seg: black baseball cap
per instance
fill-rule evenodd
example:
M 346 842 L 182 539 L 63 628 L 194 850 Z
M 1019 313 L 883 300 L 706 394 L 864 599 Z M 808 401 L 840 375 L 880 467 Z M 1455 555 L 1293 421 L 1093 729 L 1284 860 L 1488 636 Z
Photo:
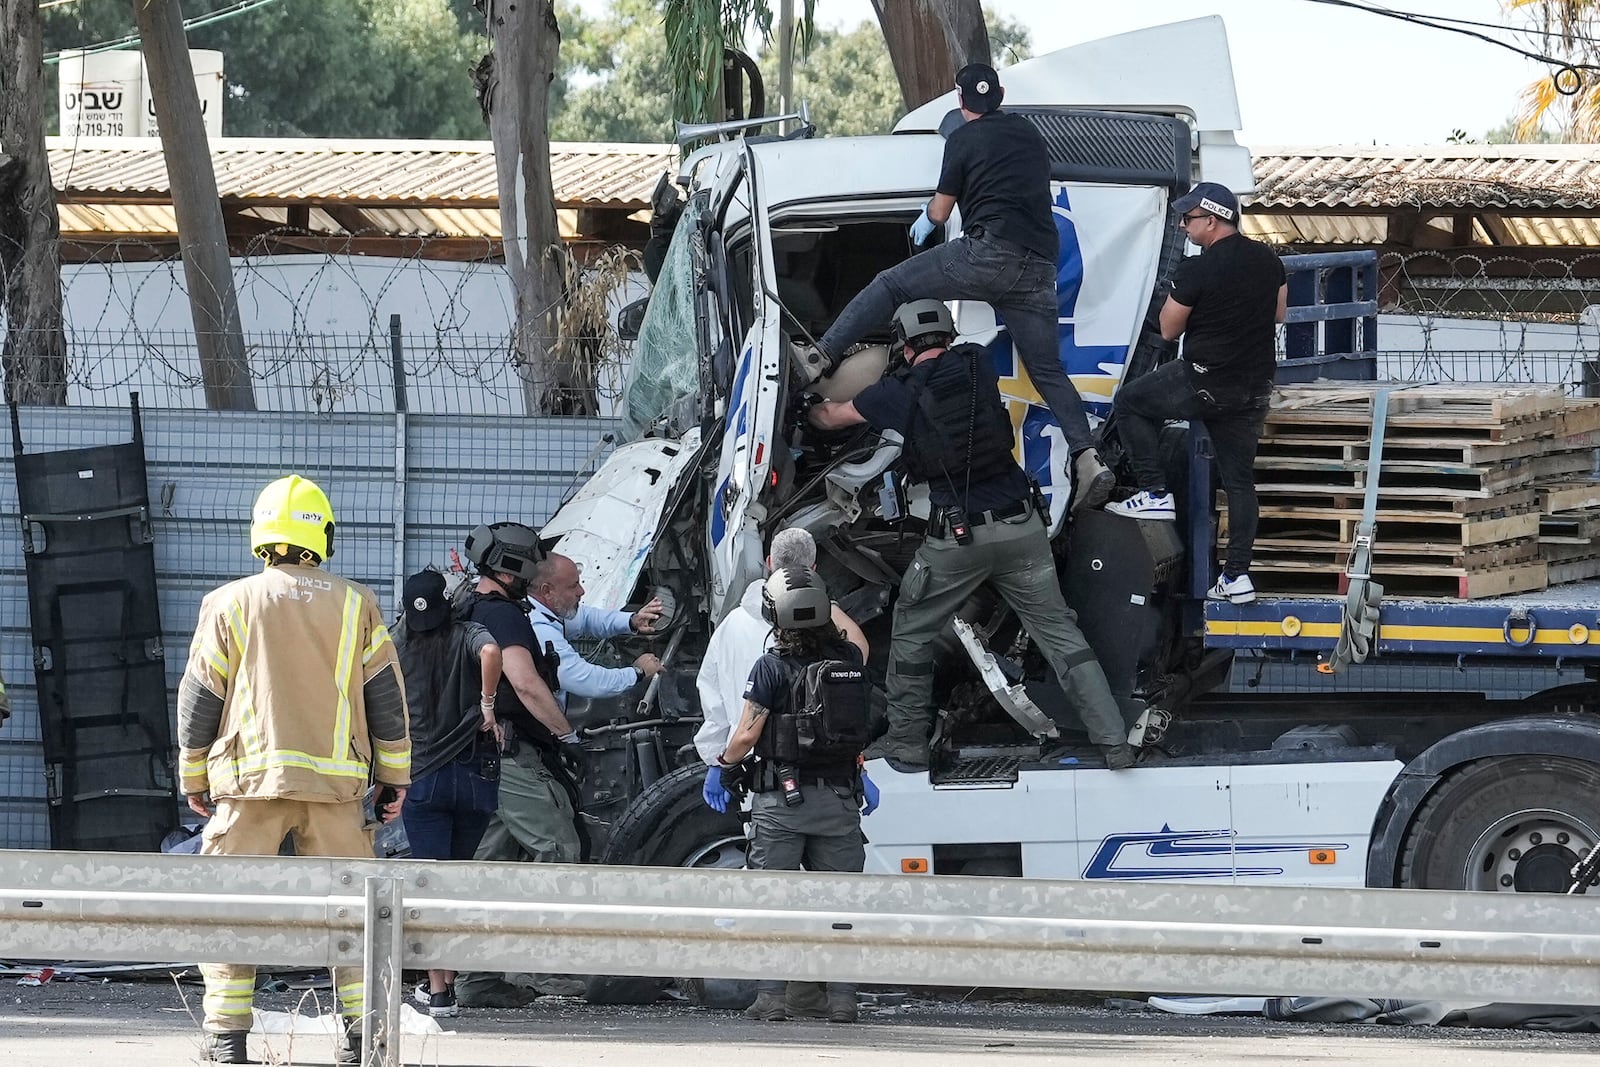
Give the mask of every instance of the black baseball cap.
M 1196 209 L 1202 210 L 1230 224 L 1238 225 L 1240 211 L 1237 198 L 1233 192 L 1221 184 L 1210 182 L 1203 182 L 1194 186 L 1189 192 L 1171 203 L 1173 210 L 1181 214 L 1187 214 Z
M 416 632 L 424 632 L 436 629 L 447 620 L 450 608 L 445 593 L 446 584 L 443 574 L 433 570 L 425 570 L 409 577 L 404 584 L 403 595 L 407 629 Z
M 980 114 L 993 111 L 1000 108 L 1003 92 L 997 73 L 990 65 L 974 63 L 962 67 L 956 76 L 956 86 L 965 110 Z

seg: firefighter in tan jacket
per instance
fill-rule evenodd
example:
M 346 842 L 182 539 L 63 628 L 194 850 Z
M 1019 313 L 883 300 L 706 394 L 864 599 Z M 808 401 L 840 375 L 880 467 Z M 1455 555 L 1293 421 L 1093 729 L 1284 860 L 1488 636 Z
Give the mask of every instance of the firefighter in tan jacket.
M 410 747 L 404 691 L 395 651 L 373 592 L 359 584 L 334 576 L 319 566 L 333 551 L 334 515 L 325 493 L 309 480 L 292 475 L 269 484 L 255 502 L 250 547 L 266 564 L 262 572 L 223 585 L 205 597 L 179 694 L 179 733 L 182 788 L 193 811 L 210 817 L 203 834 L 202 855 L 276 855 L 288 833 L 299 855 L 372 858 L 373 840 L 364 816 L 363 797 L 373 783 L 394 788 L 380 814 L 386 821 L 398 814 L 409 781 Z M 246 1063 L 246 1036 L 252 1024 L 253 964 L 205 964 L 203 1057 L 213 1062 Z M 365 1013 L 359 969 L 335 969 L 334 980 L 342 1014 L 351 1023 Z M 359 1025 L 346 1038 L 338 1062 L 357 1062 Z

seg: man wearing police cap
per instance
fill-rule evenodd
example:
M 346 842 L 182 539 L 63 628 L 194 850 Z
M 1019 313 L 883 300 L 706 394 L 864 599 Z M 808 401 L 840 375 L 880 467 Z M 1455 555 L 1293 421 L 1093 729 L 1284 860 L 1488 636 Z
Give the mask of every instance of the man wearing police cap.
M 1271 247 L 1240 234 L 1239 201 L 1226 186 L 1206 181 L 1171 204 L 1186 237 L 1203 250 L 1200 256 L 1185 258 L 1175 269 L 1160 317 L 1162 336 L 1171 342 L 1184 337 L 1182 356 L 1118 387 L 1114 402 L 1118 430 L 1139 488 L 1129 499 L 1107 505 L 1107 512 L 1142 520 L 1175 521 L 1176 507 L 1159 460 L 1159 433 L 1166 420 L 1198 420 L 1210 434 L 1218 477 L 1226 493 L 1230 531 L 1223 570 L 1207 594 L 1208 599 L 1248 604 L 1256 595 L 1249 573 L 1259 517 L 1254 474 L 1254 462 L 1276 371 L 1276 324 L 1285 320 L 1287 301 L 1286 272 Z
M 1114 487 L 1114 475 L 1101 463 L 1081 398 L 1061 362 L 1057 264 L 1060 240 L 1052 201 L 1049 152 L 1043 137 L 1027 118 L 1000 110 L 1004 92 L 995 70 L 984 63 L 964 66 L 956 76 L 961 120 L 947 137 L 937 189 L 910 230 L 913 243 L 921 247 L 959 204 L 963 231 L 960 239 L 946 242 L 884 270 L 847 305 L 814 348 L 797 346 L 794 357 L 808 373 L 831 373 L 851 345 L 885 321 L 898 304 L 921 298 L 982 300 L 1000 313 L 1015 351 L 1037 391 L 1062 428 L 1071 458 L 1067 472 L 1072 483 L 1071 511 L 1102 505 Z
M 880 431 L 894 429 L 905 438 L 904 461 L 913 480 L 928 483 L 931 509 L 928 534 L 902 580 L 895 609 L 887 680 L 889 730 L 866 754 L 887 757 L 912 767 L 928 767 L 933 710 L 933 643 L 966 599 L 987 580 L 1004 597 L 1053 669 L 1069 701 L 1113 770 L 1133 766 L 1134 754 L 1126 739 L 1126 727 L 1103 671 L 1062 596 L 1046 526 L 1032 484 L 1012 456 L 1014 434 L 999 393 L 997 376 L 986 349 L 974 344 L 951 345 L 955 330 L 949 310 L 937 300 L 917 300 L 900 306 L 893 318 L 895 336 L 905 346 L 906 368 L 865 389 L 850 402 L 820 402 L 809 411 L 810 422 L 825 430 L 867 423 Z

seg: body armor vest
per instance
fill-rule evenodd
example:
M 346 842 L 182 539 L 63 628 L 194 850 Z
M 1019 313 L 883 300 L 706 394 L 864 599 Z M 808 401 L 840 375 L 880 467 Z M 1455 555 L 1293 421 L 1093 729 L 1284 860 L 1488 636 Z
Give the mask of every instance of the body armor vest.
M 865 665 L 826 656 L 810 661 L 781 657 L 789 682 L 783 709 L 774 709 L 753 750 L 770 767 L 784 765 L 796 767 L 801 777 L 855 781 L 858 755 L 866 745 L 869 690 Z
M 905 379 L 914 396 L 921 393 L 928 399 L 914 401 L 907 446 L 903 453 L 908 471 L 915 480 L 949 490 L 960 499 L 967 484 L 979 484 L 1004 475 L 1013 468 L 1014 431 L 997 392 L 980 384 L 975 360 L 988 358 L 987 350 L 975 344 L 963 344 L 952 347 L 926 365 L 910 368 Z

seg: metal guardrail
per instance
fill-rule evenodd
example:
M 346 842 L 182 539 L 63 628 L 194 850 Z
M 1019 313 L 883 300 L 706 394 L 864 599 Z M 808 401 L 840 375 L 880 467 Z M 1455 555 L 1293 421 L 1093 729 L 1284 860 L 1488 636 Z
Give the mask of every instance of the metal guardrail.
M 185 959 L 299 966 L 364 966 L 369 1008 L 367 1047 L 398 1020 L 402 968 L 538 969 L 566 973 L 763 978 L 1252 995 L 1316 995 L 1600 1005 L 1600 929 L 1593 901 L 1582 897 L 1422 891 L 830 874 L 649 868 L 15 851 L 0 866 L 0 941 L 12 957 L 142 961 Z

